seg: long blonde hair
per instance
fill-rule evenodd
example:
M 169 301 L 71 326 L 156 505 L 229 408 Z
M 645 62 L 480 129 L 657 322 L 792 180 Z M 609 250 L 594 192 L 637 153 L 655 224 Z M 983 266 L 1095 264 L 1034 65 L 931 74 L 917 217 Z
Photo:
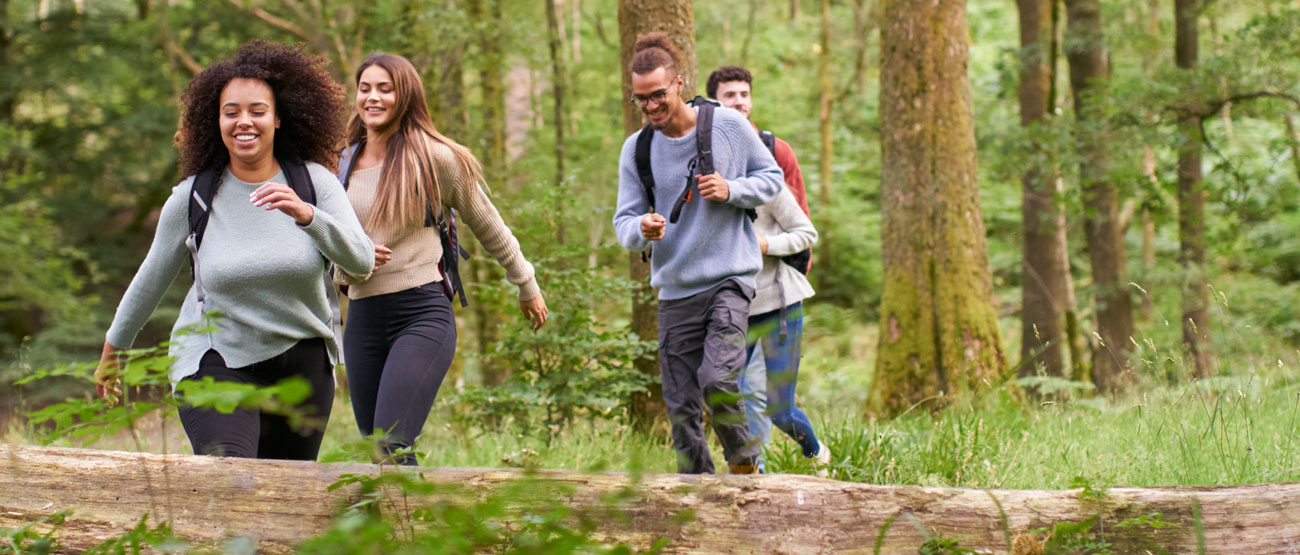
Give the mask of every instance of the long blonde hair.
M 396 95 L 394 114 L 378 132 L 389 137 L 374 204 L 363 225 L 369 231 L 384 229 L 396 232 L 424 221 L 426 203 L 440 211 L 441 189 L 434 153 L 437 144 L 447 146 L 471 183 L 477 185 L 482 177 L 481 165 L 469 149 L 440 133 L 433 123 L 428 111 L 425 93 L 419 74 L 407 59 L 399 55 L 377 52 L 367 57 L 356 71 L 354 82 L 358 84 L 362 74 L 369 66 L 376 65 L 386 70 L 392 78 Z M 365 139 L 367 130 L 358 113 L 354 113 L 347 126 L 347 142 L 352 145 Z

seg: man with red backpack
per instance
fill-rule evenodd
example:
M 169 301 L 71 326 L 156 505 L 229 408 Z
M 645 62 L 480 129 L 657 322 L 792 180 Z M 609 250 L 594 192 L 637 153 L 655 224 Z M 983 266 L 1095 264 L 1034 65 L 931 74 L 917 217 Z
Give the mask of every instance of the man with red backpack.
M 768 441 L 772 423 L 800 444 L 803 455 L 811 461 L 818 475 L 826 477 L 831 459 L 830 450 L 818 440 L 807 417 L 795 404 L 795 388 L 801 351 L 802 319 L 802 300 L 815 294 L 805 275 L 810 267 L 810 248 L 818 236 L 810 220 L 805 188 L 797 159 L 790 145 L 768 131 L 762 131 L 750 123 L 783 171 L 786 188 L 776 199 L 757 209 L 754 227 L 763 256 L 763 267 L 756 279 L 756 292 L 748 321 L 750 333 L 749 361 L 739 380 L 745 402 L 751 436 L 764 443 Z M 710 74 L 706 89 L 709 97 L 749 118 L 752 108 L 752 74 L 739 66 L 725 66 Z

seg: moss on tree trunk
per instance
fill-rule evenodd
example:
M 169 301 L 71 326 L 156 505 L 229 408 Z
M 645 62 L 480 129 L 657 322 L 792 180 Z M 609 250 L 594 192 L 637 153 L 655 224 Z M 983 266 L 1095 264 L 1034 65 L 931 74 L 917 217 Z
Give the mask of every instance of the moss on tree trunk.
M 1002 376 L 1006 364 L 995 312 L 991 304 L 992 286 L 978 192 L 976 150 L 967 66 L 969 53 L 965 1 L 888 0 L 883 4 L 881 98 L 884 295 L 875 382 L 868 400 L 869 411 L 893 415 L 923 401 L 975 389 Z

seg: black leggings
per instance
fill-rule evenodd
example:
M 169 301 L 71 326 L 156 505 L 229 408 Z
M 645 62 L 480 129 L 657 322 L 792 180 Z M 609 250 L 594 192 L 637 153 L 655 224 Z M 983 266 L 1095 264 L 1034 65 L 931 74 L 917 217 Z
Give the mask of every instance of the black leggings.
M 291 426 L 289 417 L 263 413 L 256 409 L 239 408 L 227 415 L 214 409 L 198 408 L 183 403 L 179 409 L 181 421 L 196 454 L 249 458 L 316 460 L 332 406 L 334 387 L 332 367 L 323 338 L 313 338 L 300 341 L 284 353 L 242 368 L 229 368 L 221 355 L 215 350 L 208 350 L 201 359 L 198 372 L 183 380 L 200 380 L 210 376 L 216 381 L 271 386 L 286 378 L 297 376 L 306 379 L 311 387 L 311 395 L 295 408 L 308 416 L 301 427 Z
M 391 455 L 394 451 L 410 447 L 422 429 L 455 353 L 456 341 L 455 319 L 449 299 L 445 295 L 439 281 L 398 292 L 350 301 L 344 339 L 348 380 L 356 422 L 363 435 L 376 434 L 385 453 Z M 395 462 L 406 465 L 417 465 L 416 456 L 408 453 L 396 457 Z

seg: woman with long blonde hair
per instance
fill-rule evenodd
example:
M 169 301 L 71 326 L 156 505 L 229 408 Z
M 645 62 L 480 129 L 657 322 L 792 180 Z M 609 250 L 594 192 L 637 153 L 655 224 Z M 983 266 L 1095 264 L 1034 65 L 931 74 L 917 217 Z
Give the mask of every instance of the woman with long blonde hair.
M 480 164 L 467 148 L 441 134 L 431 121 L 420 76 L 409 61 L 399 55 L 374 53 L 356 71 L 356 112 L 348 126 L 348 144 L 338 168 L 349 199 L 376 248 L 376 264 L 368 279 L 339 271 L 336 281 L 349 286 L 350 303 L 344 342 L 353 409 L 362 435 L 376 434 L 385 453 L 401 464 L 418 464 L 409 450 L 427 418 L 455 352 L 456 333 L 451 301 L 453 287 L 444 287 L 445 276 L 438 266 L 444 250 L 437 222 L 453 209 L 479 240 L 485 250 L 505 268 L 507 280 L 519 287 L 520 307 L 536 331 L 547 319 L 547 308 L 530 264 L 523 256 L 518 243 L 483 190 Z

